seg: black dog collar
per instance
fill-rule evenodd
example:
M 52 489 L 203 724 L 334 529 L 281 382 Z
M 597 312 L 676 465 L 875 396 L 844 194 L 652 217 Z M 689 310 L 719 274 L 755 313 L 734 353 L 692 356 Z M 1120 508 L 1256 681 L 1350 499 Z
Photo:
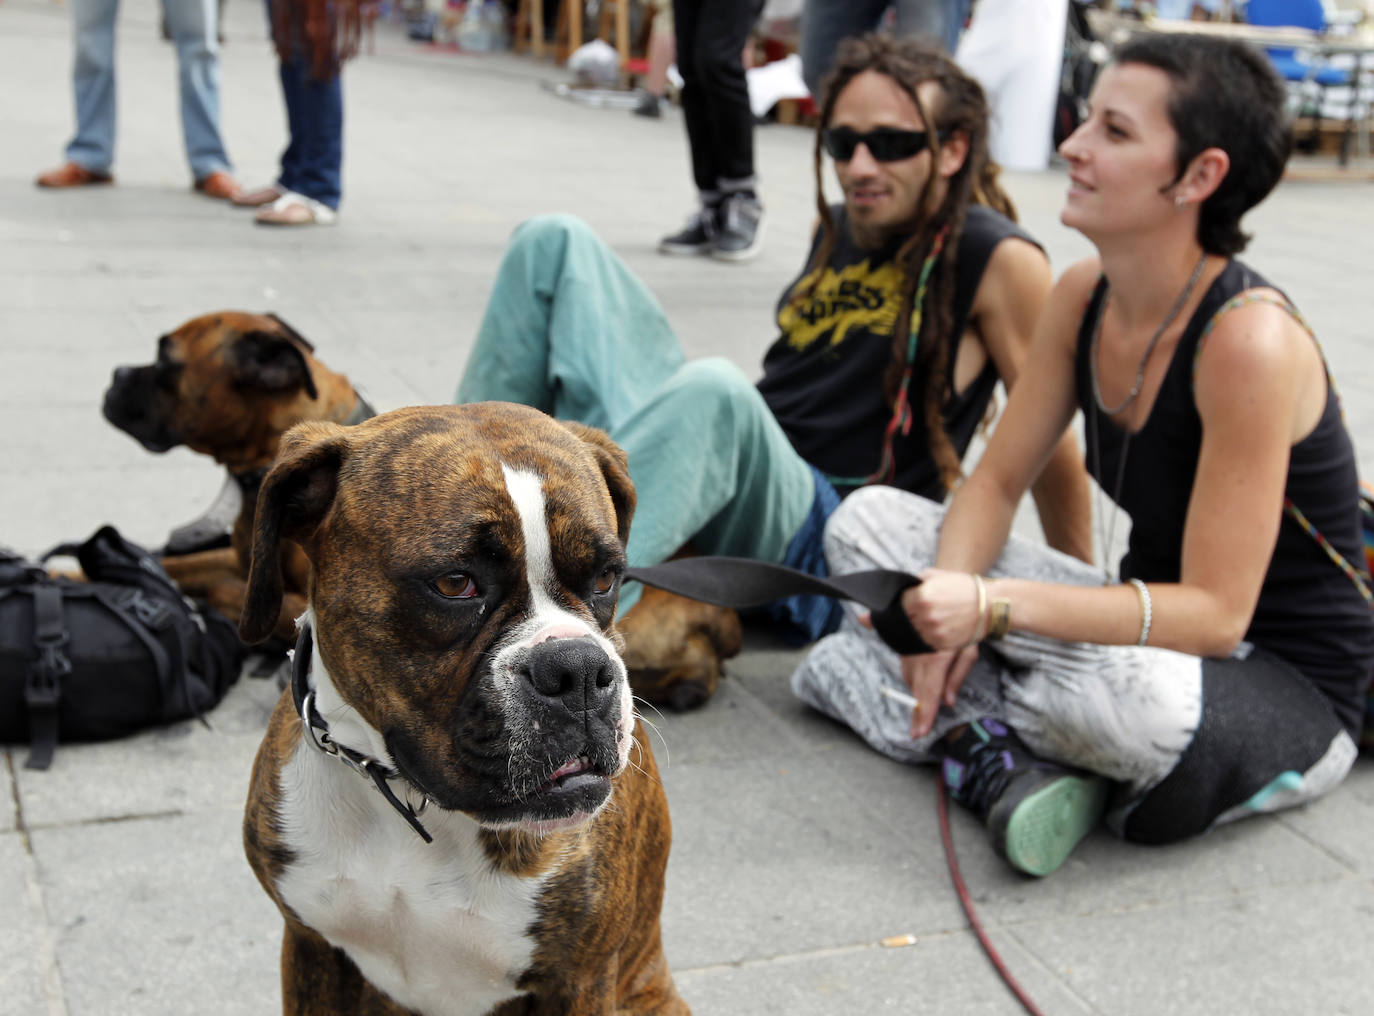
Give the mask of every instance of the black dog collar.
M 315 706 L 315 690 L 309 686 L 309 674 L 313 652 L 312 627 L 307 623 L 302 625 L 292 659 L 291 676 L 292 695 L 309 743 L 323 754 L 338 759 L 354 771 L 369 778 L 384 798 L 408 823 L 426 843 L 432 842 L 432 837 L 418 819 L 429 803 L 429 798 L 422 794 L 419 809 L 399 800 L 389 786 L 389 780 L 404 780 L 401 774 L 376 759 L 336 742 L 329 733 L 328 725 Z

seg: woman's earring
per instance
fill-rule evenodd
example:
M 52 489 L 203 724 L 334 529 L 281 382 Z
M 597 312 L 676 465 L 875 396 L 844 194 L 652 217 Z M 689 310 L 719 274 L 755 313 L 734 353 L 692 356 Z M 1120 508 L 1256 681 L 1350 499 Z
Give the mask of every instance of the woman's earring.
M 1185 200 L 1181 195 L 1175 197 L 1175 206 L 1177 211 L 1182 211 L 1186 204 Z

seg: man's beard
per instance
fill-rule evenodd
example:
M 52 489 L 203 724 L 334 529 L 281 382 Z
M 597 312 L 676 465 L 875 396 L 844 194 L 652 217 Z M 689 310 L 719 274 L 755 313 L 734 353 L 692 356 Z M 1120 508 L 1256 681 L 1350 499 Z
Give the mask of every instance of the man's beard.
M 922 220 L 922 216 L 915 214 L 897 223 L 862 223 L 852 212 L 846 216 L 851 240 L 860 250 L 878 250 L 896 239 L 903 239 L 911 236 L 916 230 Z

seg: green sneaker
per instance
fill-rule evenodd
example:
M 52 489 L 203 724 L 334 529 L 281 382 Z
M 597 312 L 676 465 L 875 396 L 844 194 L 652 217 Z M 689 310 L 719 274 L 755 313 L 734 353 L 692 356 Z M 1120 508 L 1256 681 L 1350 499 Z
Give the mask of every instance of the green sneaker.
M 956 741 L 946 744 L 941 774 L 954 799 L 983 817 L 996 851 L 1021 872 L 1042 878 L 1059 868 L 1077 845 L 1099 822 L 1107 804 L 1108 781 L 1100 777 L 1069 769 L 1035 758 L 1010 729 L 991 717 L 971 722 Z

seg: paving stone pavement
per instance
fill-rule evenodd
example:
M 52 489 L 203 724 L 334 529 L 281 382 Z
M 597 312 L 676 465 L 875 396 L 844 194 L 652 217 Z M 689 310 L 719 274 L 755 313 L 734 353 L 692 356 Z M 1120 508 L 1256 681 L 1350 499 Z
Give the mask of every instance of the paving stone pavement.
M 148 359 L 156 337 L 189 317 L 217 308 L 275 309 L 383 407 L 450 400 L 509 230 L 538 211 L 573 211 L 585 217 L 658 292 L 690 355 L 726 355 L 752 373 L 771 336 L 772 303 L 802 262 L 814 209 L 810 133 L 798 128 L 761 127 L 757 141 L 769 230 L 763 255 L 744 267 L 658 257 L 652 247 L 693 204 L 680 114 L 653 121 L 566 102 L 538 86 L 564 77 L 553 65 L 506 54 L 464 55 L 409 43 L 391 22 L 346 73 L 347 141 L 343 214 L 334 229 L 272 232 L 190 191 L 176 116 L 174 54 L 157 36 L 156 4 L 125 3 L 120 22 L 118 185 L 76 193 L 40 193 L 32 177 L 58 161 L 71 126 L 69 13 L 51 0 L 0 1 L 0 433 L 0 540 L 31 554 L 109 522 L 150 545 L 210 502 L 221 475 L 189 451 L 150 456 L 101 420 L 98 403 L 113 366 Z M 697 713 L 659 718 L 655 745 L 672 808 L 675 837 L 663 921 L 666 948 L 681 990 L 697 1013 L 838 1016 L 886 1011 L 1003 1015 L 1019 1011 L 969 932 L 943 865 L 931 774 L 885 761 L 792 699 L 786 680 L 798 654 L 754 629 L 716 699 Z M 0 831 L 0 1015 L 259 1014 L 277 1010 L 279 919 L 243 861 L 237 832 L 250 761 L 276 693 L 271 681 L 242 679 L 204 727 L 184 723 L 115 743 L 61 748 L 50 772 L 25 771 L 23 749 L 5 749 Z M 1374 1011 L 1365 935 L 1374 923 L 1374 766 L 1364 759 L 1343 788 L 1315 805 L 1168 848 L 1145 849 L 1094 833 L 1056 876 L 1037 882 L 1018 877 L 995 857 L 969 815 L 951 815 L 958 858 L 994 944 L 1044 1012 L 1058 1014 L 1354 1014 Z M 1252 264 L 1284 283 L 1316 328 L 1341 386 L 1366 475 L 1374 475 L 1374 362 L 1367 353 L 1374 208 L 1368 183 L 1286 183 L 1253 217 Z M 284 139 L 283 115 L 260 3 L 229 0 L 223 63 L 225 136 L 245 183 L 267 182 Z M 1057 224 L 1064 173 L 1008 175 L 1024 220 L 1063 269 L 1087 244 Z M 904 934 L 913 945 L 885 949 L 881 940 Z

